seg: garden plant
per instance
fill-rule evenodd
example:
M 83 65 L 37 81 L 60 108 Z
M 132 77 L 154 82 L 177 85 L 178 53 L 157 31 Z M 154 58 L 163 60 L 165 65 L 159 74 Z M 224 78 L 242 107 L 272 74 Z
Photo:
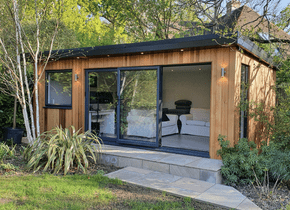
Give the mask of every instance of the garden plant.
M 101 147 L 102 140 L 98 137 L 89 131 L 81 134 L 79 129 L 77 132 L 73 126 L 69 128 L 56 127 L 50 131 L 43 133 L 32 145 L 27 147 L 24 151 L 24 157 L 27 161 L 27 167 L 34 170 L 35 172 L 39 170 L 47 171 L 48 170 L 53 171 L 53 173 L 57 173 L 61 170 L 63 170 L 65 176 L 72 167 L 76 167 L 81 170 L 86 174 L 89 164 L 89 160 L 92 160 L 95 164 L 100 151 Z

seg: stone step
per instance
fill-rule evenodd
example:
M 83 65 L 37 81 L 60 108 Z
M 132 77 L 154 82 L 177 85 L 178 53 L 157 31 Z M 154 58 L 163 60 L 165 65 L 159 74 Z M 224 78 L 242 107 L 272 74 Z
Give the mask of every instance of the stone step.
M 191 178 L 204 181 L 211 183 L 220 184 L 222 183 L 222 177 L 220 171 L 222 165 L 222 161 L 213 159 L 192 156 L 169 153 L 157 151 L 145 150 L 133 148 L 117 146 L 109 145 L 104 145 L 102 148 L 102 153 L 100 158 L 101 163 L 121 167 L 125 167 L 130 166 L 138 168 L 151 170 L 165 173 L 179 176 Z
M 227 208 L 233 208 L 241 210 L 256 210 L 261 209 L 238 191 L 232 187 L 227 186 L 220 184 L 211 183 L 195 179 L 160 172 L 149 170 L 132 167 L 127 167 L 105 175 L 110 178 L 117 178 L 125 182 L 166 192 L 175 195 L 175 196 L 188 197 L 198 201 L 210 203 L 219 206 Z

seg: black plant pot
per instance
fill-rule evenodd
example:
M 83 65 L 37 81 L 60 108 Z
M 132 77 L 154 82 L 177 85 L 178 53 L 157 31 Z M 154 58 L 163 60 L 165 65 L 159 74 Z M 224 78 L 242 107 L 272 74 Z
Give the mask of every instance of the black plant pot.
M 3 129 L 3 140 L 4 142 L 10 139 L 13 139 L 13 143 L 16 144 L 21 144 L 21 142 L 24 130 L 23 128 L 17 128 L 13 129 L 12 127 L 6 127 L 1 129 Z

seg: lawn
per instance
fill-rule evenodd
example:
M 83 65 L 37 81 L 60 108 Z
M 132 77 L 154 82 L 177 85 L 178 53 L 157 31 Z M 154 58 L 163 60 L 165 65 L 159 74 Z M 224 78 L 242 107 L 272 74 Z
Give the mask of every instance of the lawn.
M 109 179 L 100 173 L 93 175 L 77 175 L 57 176 L 49 174 L 38 175 L 10 176 L 0 176 L 0 209 L 56 209 L 142 209 L 193 209 L 198 204 L 189 198 L 179 198 L 149 189 L 143 189 L 149 193 L 140 192 L 132 191 L 128 185 L 117 179 Z M 213 206 L 200 203 L 199 209 L 206 209 L 202 207 L 208 206 L 214 208 Z

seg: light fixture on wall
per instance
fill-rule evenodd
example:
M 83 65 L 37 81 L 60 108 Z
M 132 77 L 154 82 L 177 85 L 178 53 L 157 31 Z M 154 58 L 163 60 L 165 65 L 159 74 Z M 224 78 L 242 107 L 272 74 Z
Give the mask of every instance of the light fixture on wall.
M 225 68 L 221 68 L 221 77 L 225 77 L 225 72 L 226 74 Z
M 77 73 L 76 75 L 75 73 L 75 82 L 77 82 L 78 78 L 79 78 Z

